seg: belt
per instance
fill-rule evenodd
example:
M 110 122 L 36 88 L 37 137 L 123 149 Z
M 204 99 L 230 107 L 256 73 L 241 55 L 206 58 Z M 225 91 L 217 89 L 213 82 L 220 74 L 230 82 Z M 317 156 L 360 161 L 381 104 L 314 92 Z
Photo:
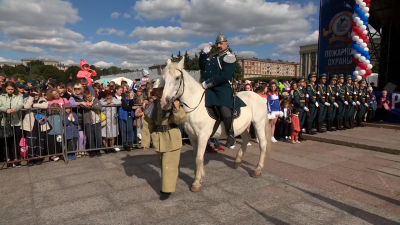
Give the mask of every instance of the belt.
M 335 97 L 330 97 L 333 99 L 335 99 Z
M 313 96 L 314 99 L 316 99 L 316 96 Z
M 305 102 L 305 100 L 300 100 L 300 102 Z
M 174 128 L 175 128 L 179 127 L 175 124 L 169 124 L 165 125 L 155 125 L 154 127 L 154 131 L 157 132 L 164 132 Z

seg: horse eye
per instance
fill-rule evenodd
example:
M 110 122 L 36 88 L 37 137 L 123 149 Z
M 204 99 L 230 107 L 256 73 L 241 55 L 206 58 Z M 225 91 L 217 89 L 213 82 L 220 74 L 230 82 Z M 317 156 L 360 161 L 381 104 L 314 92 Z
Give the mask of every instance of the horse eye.
M 181 78 L 177 77 L 176 76 L 176 80 L 179 80 Z

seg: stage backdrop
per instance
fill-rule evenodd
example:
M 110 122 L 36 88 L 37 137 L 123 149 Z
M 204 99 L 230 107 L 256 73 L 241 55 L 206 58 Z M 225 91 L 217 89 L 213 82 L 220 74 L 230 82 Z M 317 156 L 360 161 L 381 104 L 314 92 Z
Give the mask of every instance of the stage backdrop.
M 336 74 L 342 74 L 347 75 L 352 74 L 356 66 L 353 62 L 352 48 L 351 43 L 352 40 L 351 35 L 351 28 L 353 9 L 352 7 L 355 5 L 355 0 L 321 0 L 320 5 L 320 15 L 318 53 L 318 74 L 325 73 L 329 75 Z
M 400 123 L 400 92 L 390 92 L 389 91 L 388 96 L 390 100 L 389 108 L 390 106 L 390 111 L 384 119 L 384 122 L 396 123 Z M 378 103 L 381 93 L 381 92 L 374 92 L 375 95 Z

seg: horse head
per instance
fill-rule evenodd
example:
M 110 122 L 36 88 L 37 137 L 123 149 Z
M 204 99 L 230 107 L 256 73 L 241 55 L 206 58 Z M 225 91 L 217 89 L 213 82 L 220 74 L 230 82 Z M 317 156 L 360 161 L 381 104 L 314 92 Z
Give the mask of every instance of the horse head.
M 172 63 L 170 59 L 167 60 L 167 65 L 163 71 L 163 77 L 165 81 L 165 84 L 162 97 L 161 98 L 161 106 L 163 110 L 167 110 L 171 109 L 173 102 L 181 96 L 183 92 L 183 82 L 184 62 L 184 58 L 182 58 L 182 60 L 178 63 Z

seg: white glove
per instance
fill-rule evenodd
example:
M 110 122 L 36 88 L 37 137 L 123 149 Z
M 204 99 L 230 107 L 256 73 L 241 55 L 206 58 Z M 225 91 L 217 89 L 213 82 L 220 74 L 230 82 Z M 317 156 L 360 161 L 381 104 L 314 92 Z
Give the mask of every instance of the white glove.
M 330 103 L 327 102 L 323 103 L 327 106 L 330 106 Z
M 360 105 L 360 102 L 358 100 L 356 104 L 359 105 Z
M 319 107 L 319 103 L 317 102 L 315 103 L 316 107 Z
M 339 107 L 337 103 L 335 101 L 334 105 L 337 109 Z
M 339 93 L 337 91 L 336 96 L 339 96 Z
M 369 105 L 367 103 L 363 104 L 367 107 L 369 107 Z
M 207 89 L 207 86 L 205 80 L 202 84 L 203 88 L 206 89 Z
M 308 112 L 310 110 L 306 107 L 302 108 L 304 109 L 304 111 Z
M 354 102 L 352 103 L 354 107 L 355 106 L 358 105 Z
M 320 95 L 320 92 L 318 90 L 317 94 Z
M 306 98 L 309 98 L 309 96 L 310 95 L 306 94 Z
M 346 101 L 343 103 L 346 105 L 348 105 L 348 102 Z
M 203 52 L 207 54 L 209 53 L 212 47 L 212 42 L 210 42 L 204 47 Z

